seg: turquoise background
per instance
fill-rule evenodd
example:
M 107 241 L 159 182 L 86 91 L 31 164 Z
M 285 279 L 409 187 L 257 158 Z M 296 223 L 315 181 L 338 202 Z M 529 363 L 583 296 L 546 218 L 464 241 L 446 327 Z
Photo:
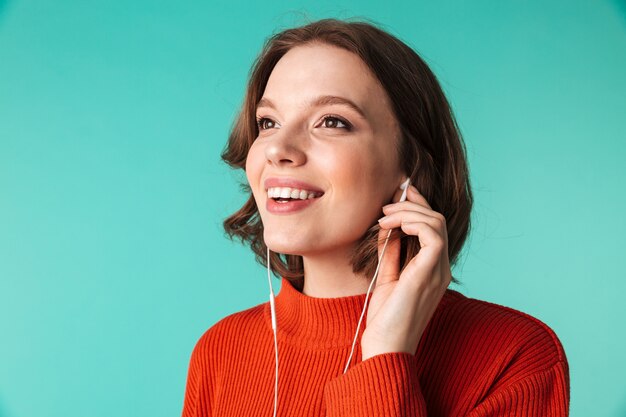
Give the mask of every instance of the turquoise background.
M 469 296 L 517 308 L 538 317 L 554 329 L 564 344 L 571 368 L 571 416 L 626 416 L 626 365 L 624 243 L 626 127 L 626 5 L 624 1 L 370 1 L 261 2 L 67 1 L 0 1 L 0 417 L 61 416 L 180 416 L 189 356 L 200 334 L 222 317 L 268 300 L 267 274 L 248 249 L 225 238 L 220 223 L 245 200 L 236 183 L 245 176 L 232 172 L 218 160 L 229 128 L 242 99 L 248 71 L 265 38 L 280 29 L 322 17 L 369 17 L 416 49 L 436 72 L 453 106 L 466 141 L 475 196 L 474 228 L 454 273 L 464 284 L 451 287 Z

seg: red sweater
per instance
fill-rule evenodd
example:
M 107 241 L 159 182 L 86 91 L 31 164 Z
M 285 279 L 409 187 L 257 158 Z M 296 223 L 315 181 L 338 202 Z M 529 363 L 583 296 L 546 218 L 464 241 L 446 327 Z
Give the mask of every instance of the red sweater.
M 276 300 L 279 364 L 278 416 L 466 416 L 471 417 L 504 416 L 568 416 L 570 394 L 568 363 L 562 346 L 554 332 L 546 325 L 533 317 L 513 309 L 467 297 L 456 291 L 448 289 L 423 334 L 415 354 L 401 352 L 380 354 L 362 361 L 358 340 L 350 369 L 343 375 L 366 294 L 337 298 L 315 298 L 302 294 L 284 277 Z M 191 355 L 182 415 L 186 417 L 273 416 L 275 355 L 269 301 L 223 318 L 201 336 Z

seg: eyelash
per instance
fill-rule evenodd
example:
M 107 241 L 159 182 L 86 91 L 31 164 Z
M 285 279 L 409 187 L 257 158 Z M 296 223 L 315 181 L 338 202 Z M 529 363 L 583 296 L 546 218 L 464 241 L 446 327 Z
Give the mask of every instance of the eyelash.
M 352 129 L 352 125 L 344 119 L 343 118 L 336 115 L 330 114 L 325 116 L 324 116 L 322 120 L 322 124 L 324 124 L 326 120 L 330 119 L 335 120 L 344 124 L 346 126 L 344 127 L 334 127 L 336 128 L 343 129 L 347 131 L 349 131 Z M 256 120 L 256 124 L 258 129 L 261 130 L 268 130 L 262 128 L 264 120 L 272 120 L 266 117 L 257 117 Z

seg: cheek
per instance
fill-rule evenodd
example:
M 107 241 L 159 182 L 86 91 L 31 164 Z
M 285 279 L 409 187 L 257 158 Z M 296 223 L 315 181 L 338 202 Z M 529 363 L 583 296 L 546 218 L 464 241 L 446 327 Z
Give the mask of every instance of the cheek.
M 361 158 L 352 150 L 347 148 L 345 149 L 336 149 L 331 152 L 327 152 L 323 158 L 319 158 L 320 162 L 320 170 L 333 186 L 334 192 L 343 194 L 350 193 L 350 188 L 359 182 L 364 167 L 360 163 Z
M 251 189 L 252 195 L 258 205 L 261 205 L 261 196 L 264 191 L 263 185 L 261 183 L 261 177 L 264 163 L 266 159 L 258 157 L 261 156 L 258 151 L 251 148 L 246 158 L 245 165 L 245 174 L 249 185 Z
M 339 205 L 349 212 L 353 212 L 358 206 L 360 212 L 371 215 L 370 205 L 378 206 L 379 195 L 384 179 L 380 167 L 372 153 L 363 150 L 355 152 L 354 147 L 343 152 L 334 152 L 332 157 L 325 160 L 323 170 L 332 184 L 337 200 L 344 202 Z
M 336 188 L 338 201 L 343 201 L 341 213 L 356 227 L 355 221 L 361 226 L 365 223 L 369 224 L 377 218 L 382 212 L 382 206 L 391 202 L 391 198 L 387 198 L 388 190 L 395 174 L 394 162 L 387 154 L 373 146 L 355 152 L 353 148 L 349 153 L 343 154 L 341 158 L 333 162 L 332 166 L 328 166 L 328 171 Z
M 246 158 L 245 165 L 245 170 L 248 181 L 254 191 L 257 186 L 258 182 L 261 172 L 263 161 L 262 156 L 263 155 L 259 153 L 259 149 L 253 144 L 249 150 Z
M 332 172 L 333 179 L 345 189 L 352 186 L 360 188 L 364 187 L 367 188 L 379 185 L 384 176 L 382 171 L 379 156 L 373 149 L 362 149 L 356 150 L 353 148 L 347 149 L 343 152 L 334 154 L 334 158 L 328 163 L 327 172 Z

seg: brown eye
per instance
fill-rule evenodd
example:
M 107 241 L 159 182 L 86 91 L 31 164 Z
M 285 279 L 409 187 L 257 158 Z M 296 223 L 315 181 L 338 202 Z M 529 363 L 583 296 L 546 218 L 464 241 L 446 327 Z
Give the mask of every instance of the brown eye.
M 346 121 L 338 117 L 332 116 L 326 116 L 323 120 L 323 127 L 328 128 L 338 128 L 342 129 L 349 130 L 351 129 L 351 125 Z
M 259 129 L 259 130 L 263 130 L 270 129 L 275 127 L 274 123 L 275 123 L 273 120 L 263 117 L 257 119 L 257 125 Z M 269 122 L 269 127 L 268 125 Z

